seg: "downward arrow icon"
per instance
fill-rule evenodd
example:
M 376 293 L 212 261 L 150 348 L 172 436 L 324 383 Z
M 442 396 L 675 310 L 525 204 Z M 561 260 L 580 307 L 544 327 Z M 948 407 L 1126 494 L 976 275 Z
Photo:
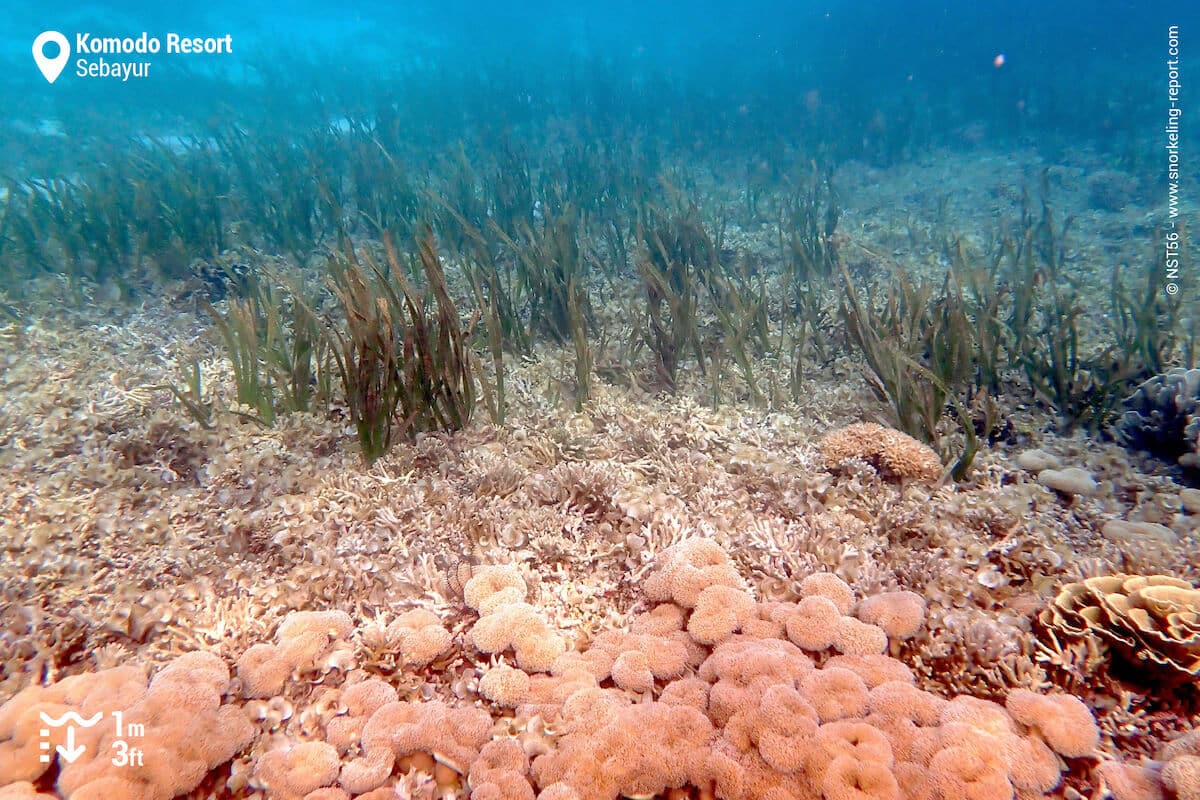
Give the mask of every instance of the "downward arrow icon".
M 86 750 L 86 745 L 75 746 L 75 734 L 73 726 L 68 726 L 66 738 L 66 746 L 60 745 L 56 746 L 57 753 L 68 763 L 72 763 L 82 755 Z

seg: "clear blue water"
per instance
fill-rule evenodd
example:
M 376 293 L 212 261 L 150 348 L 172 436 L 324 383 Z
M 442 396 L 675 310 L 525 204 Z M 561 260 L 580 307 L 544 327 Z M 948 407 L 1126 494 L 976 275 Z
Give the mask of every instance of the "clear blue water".
M 257 122 L 266 113 L 303 119 L 317 93 L 328 106 L 370 104 L 382 98 L 403 100 L 415 80 L 452 103 L 494 89 L 498 105 L 516 115 L 535 106 L 534 116 L 583 112 L 600 118 L 628 104 L 629 115 L 710 122 L 695 133 L 706 140 L 724 134 L 762 140 L 795 137 L 812 121 L 814 103 L 838 129 L 824 136 L 850 156 L 863 149 L 864 129 L 921 126 L 920 138 L 933 139 L 965 124 L 981 123 L 1006 136 L 1095 140 L 1102 147 L 1117 137 L 1156 128 L 1145 116 L 1161 109 L 1167 24 L 1197 31 L 1200 13 L 1184 4 L 1115 2 L 945 4 L 938 3 L 624 2 L 609 3 L 295 3 L 284 10 L 254 3 L 8 3 L 0 38 L 0 107 L 6 108 L 0 148 L 4 173 L 21 172 L 24 159 L 36 159 L 36 143 L 20 141 L 23 128 L 46 118 L 61 120 L 75 136 L 125 134 L 128 128 L 204 127 L 217 117 Z M 77 78 L 73 63 L 52 87 L 35 70 L 29 48 L 34 37 L 47 28 L 99 36 L 232 35 L 232 55 L 153 59 L 148 78 L 127 82 Z M 485 120 L 455 120 L 464 130 Z

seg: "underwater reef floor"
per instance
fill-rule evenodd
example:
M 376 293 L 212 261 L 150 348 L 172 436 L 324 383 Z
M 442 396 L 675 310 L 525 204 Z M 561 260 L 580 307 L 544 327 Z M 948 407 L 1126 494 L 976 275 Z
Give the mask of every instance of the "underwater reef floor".
M 569 361 L 552 347 L 511 367 L 509 417 L 502 428 L 478 419 L 465 432 L 419 435 L 365 468 L 344 414 L 285 414 L 271 428 L 224 410 L 206 428 L 180 410 L 167 386 L 192 354 L 228 410 L 231 376 L 199 314 L 157 297 L 135 308 L 97 296 L 86 310 L 34 303 L 24 321 L 0 326 L 0 664 L 0 798 L 253 797 L 322 800 L 455 797 L 578 800 L 609 797 L 722 798 L 1196 797 L 1200 789 L 1200 631 L 1200 497 L 1111 441 L 1054 433 L 1043 411 L 1014 399 L 1005 410 L 1013 433 L 982 450 L 967 481 L 942 483 L 921 468 L 922 446 L 899 437 L 882 459 L 877 435 L 844 435 L 847 426 L 885 415 L 847 354 L 809 375 L 802 400 L 769 410 L 730 398 L 714 409 L 686 386 L 674 397 L 600 379 L 578 413 L 559 394 Z M 105 724 L 76 740 L 88 748 L 80 761 L 39 761 L 42 742 L 70 747 L 59 733 L 42 736 L 39 713 L 125 713 L 145 734 L 139 765 L 115 766 L 107 756 L 120 736 Z

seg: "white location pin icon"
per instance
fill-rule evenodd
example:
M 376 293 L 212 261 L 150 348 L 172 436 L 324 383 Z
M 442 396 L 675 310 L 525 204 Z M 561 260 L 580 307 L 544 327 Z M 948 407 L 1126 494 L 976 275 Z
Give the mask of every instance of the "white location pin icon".
M 49 30 L 39 34 L 34 41 L 32 51 L 36 64 L 48 82 L 52 84 L 60 75 L 70 58 L 70 47 L 67 39 L 61 32 Z M 58 54 L 51 58 L 46 56 L 44 52 L 45 45 L 52 42 L 58 46 Z

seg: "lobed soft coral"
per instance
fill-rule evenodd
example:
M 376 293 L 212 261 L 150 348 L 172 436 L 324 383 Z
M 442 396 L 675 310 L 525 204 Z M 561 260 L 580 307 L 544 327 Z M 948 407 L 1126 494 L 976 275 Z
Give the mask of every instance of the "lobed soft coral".
M 882 654 L 866 654 L 864 655 L 840 655 L 829 658 L 825 663 L 825 668 L 842 667 L 859 675 L 870 689 L 885 683 L 898 681 L 915 684 L 916 678 L 911 669 L 902 662 Z
M 803 694 L 815 708 L 822 723 L 848 718 L 857 718 L 865 715 L 868 701 L 868 692 L 865 682 L 855 673 L 842 667 L 829 667 L 819 670 L 815 670 L 804 678 L 802 685 Z
M 633 632 L 607 631 L 600 634 L 594 639 L 584 657 L 593 667 L 597 681 L 610 677 L 621 688 L 637 692 L 648 691 L 655 680 L 669 680 L 682 674 L 689 665 L 691 654 L 688 645 L 688 636 L 678 629 L 665 631 L 661 634 L 638 633 L 639 625 L 636 619 Z M 643 621 L 657 618 L 653 613 L 641 616 Z M 673 606 L 661 606 L 658 608 L 678 608 Z
M 1120 442 L 1130 449 L 1148 451 L 1167 461 L 1192 468 L 1200 467 L 1200 369 L 1175 368 L 1143 382 L 1122 405 L 1124 411 L 1113 427 Z
M 1166 744 L 1158 756 L 1164 763 L 1161 775 L 1163 786 L 1179 800 L 1200 800 L 1200 728 L 1183 735 Z
M 307 741 L 282 749 L 271 750 L 260 756 L 255 766 L 254 775 L 258 783 L 272 800 L 301 800 L 322 787 L 328 787 L 337 778 L 341 764 L 337 749 L 324 741 Z
M 266 698 L 278 694 L 293 673 L 317 670 L 330 655 L 336 645 L 345 641 L 353 630 L 353 623 L 345 611 L 303 612 L 290 613 L 277 630 L 275 644 L 260 643 L 250 646 L 237 661 L 237 675 L 242 685 L 243 695 L 248 698 Z
M 387 634 L 390 641 L 394 642 L 400 651 L 402 663 L 414 667 L 424 667 L 449 651 L 452 644 L 451 634 L 442 625 L 437 615 L 426 609 L 413 609 L 400 615 L 387 627 Z
M 974 748 L 952 746 L 941 750 L 933 756 L 929 766 L 929 772 L 932 784 L 943 798 L 954 798 L 958 800 L 1013 800 L 1014 789 L 1005 772 L 994 760 L 989 760 Z
M 746 590 L 726 585 L 711 585 L 700 592 L 687 626 L 688 632 L 696 642 L 706 645 L 712 645 L 730 636 L 756 617 L 755 601 Z
M 838 652 L 854 656 L 863 656 L 883 653 L 887 650 L 888 642 L 885 632 L 878 626 L 866 623 L 853 617 L 842 617 L 837 620 L 833 645 Z
M 502 707 L 517 707 L 529 698 L 531 684 L 530 676 L 525 672 L 507 665 L 500 664 L 491 668 L 481 677 L 479 685 L 481 693 L 491 701 Z
M 530 765 L 527 755 L 519 742 L 514 739 L 498 739 L 487 743 L 481 750 L 479 756 L 470 768 L 469 779 L 472 800 L 534 800 L 534 790 L 527 777 Z
M 1162 774 L 1163 785 L 1179 800 L 1200 800 L 1200 756 L 1184 755 L 1171 760 L 1163 769 Z
M 1017 689 L 1009 693 L 1006 702 L 1006 707 L 1015 720 L 1035 730 L 1054 751 L 1066 757 L 1081 757 L 1093 754 L 1099 743 L 1100 733 L 1093 714 L 1078 698 L 1070 695 L 1039 695 L 1027 689 Z
M 696 605 L 702 592 L 710 587 L 720 585 L 745 590 L 745 583 L 727 554 L 720 546 L 710 540 L 693 538 L 685 540 L 673 546 L 666 551 L 658 569 L 648 577 L 644 585 L 644 592 L 648 600 L 665 603 L 672 602 L 684 608 L 691 609 Z
M 56 796 L 39 792 L 35 786 L 31 783 L 26 781 L 21 781 L 0 787 L 0 800 L 59 800 Z
M 363 728 L 361 740 L 362 757 L 342 766 L 339 778 L 340 786 L 352 794 L 361 794 L 380 787 L 386 781 L 398 759 L 417 754 L 431 755 L 448 764 L 460 775 L 465 774 L 490 736 L 492 720 L 483 709 L 452 707 L 440 701 L 422 703 L 398 701 L 385 704 L 374 712 Z
M 709 697 L 709 715 L 714 723 L 720 726 L 741 709 L 758 703 L 762 695 L 770 686 L 779 684 L 796 686 L 815 669 L 810 658 L 788 641 L 768 640 L 733 640 L 718 646 L 699 668 L 698 676 L 710 684 Z
M 326 740 L 338 749 L 339 753 L 344 755 L 350 748 L 358 743 L 367 720 L 382 706 L 398 700 L 396 689 L 379 679 L 368 679 L 346 687 L 341 694 L 341 712 L 326 724 Z
M 499 654 L 511 649 L 514 653 L 518 664 L 522 669 L 530 671 L 548 671 L 555 658 L 564 652 L 566 646 L 563 637 L 548 625 L 536 607 L 523 602 L 502 604 L 477 621 L 471 630 L 472 640 L 480 651 L 491 654 Z
M 40 731 L 46 726 L 40 719 L 41 712 L 56 718 L 72 711 L 87 719 L 98 713 L 104 715 L 126 710 L 145 693 L 146 680 L 142 671 L 132 667 L 119 667 L 95 673 L 68 677 L 48 687 L 32 686 L 24 689 L 0 707 L 0 784 L 37 780 L 50 766 L 40 761 L 40 744 L 43 740 L 48 742 L 52 751 L 60 745 L 65 745 L 65 728 L 52 729 L 50 737 L 40 737 Z M 93 752 L 101 733 L 100 726 L 77 729 L 77 743 Z
M 635 704 L 603 694 L 605 690 L 592 690 L 591 702 L 571 704 L 564 710 L 568 732 L 561 737 L 555 751 L 537 757 L 533 763 L 533 773 L 539 785 L 547 788 L 540 797 L 557 785 L 564 785 L 580 798 L 614 798 L 620 795 L 648 797 L 684 785 L 707 786 L 720 775 L 733 770 L 707 745 L 714 732 L 710 720 L 700 711 L 687 705 Z M 573 794 L 557 789 L 557 796 L 569 797 Z
M 772 617 L 782 622 L 788 639 L 800 648 L 809 651 L 820 651 L 832 647 L 838 635 L 838 624 L 841 618 L 840 612 L 835 602 L 827 597 L 817 595 L 803 598 L 796 605 L 777 608 Z
M 842 579 L 831 573 L 818 572 L 808 575 L 800 582 L 799 589 L 801 596 L 805 598 L 814 597 L 821 597 L 829 599 L 836 607 L 838 613 L 844 615 L 850 612 L 855 602 L 855 596 L 852 588 Z
M 211 653 L 196 652 L 177 657 L 158 672 L 138 698 L 123 708 L 123 725 L 144 725 L 144 733 L 137 746 L 142 752 L 142 762 L 121 766 L 113 763 L 112 754 L 120 751 L 115 723 L 107 720 L 92 730 L 98 733 L 93 746 L 80 759 L 61 767 L 57 785 L 61 794 L 81 800 L 97 800 L 118 797 L 134 800 L 164 800 L 194 789 L 211 769 L 227 761 L 253 738 L 253 729 L 239 707 L 221 702 L 230 681 L 228 669 L 222 660 Z M 96 697 L 95 709 L 110 715 L 105 697 Z M 126 699 L 109 697 L 107 701 Z
M 463 587 L 464 600 L 468 606 L 482 615 L 490 613 L 503 604 L 525 602 L 527 595 L 527 586 L 519 570 L 514 565 L 488 565 L 479 568 Z
M 926 600 L 912 591 L 897 591 L 880 593 L 863 599 L 857 606 L 856 615 L 859 619 L 867 623 L 879 626 L 890 640 L 896 641 L 905 640 L 916 634 L 924 624 L 926 611 Z
M 879 762 L 858 760 L 848 756 L 838 756 L 825 771 L 822 780 L 822 791 L 824 800 L 901 800 L 900 788 L 892 771 L 889 767 Z
M 736 712 L 725 725 L 723 735 L 740 753 L 756 748 L 763 761 L 779 772 L 794 772 L 803 766 L 808 743 L 817 732 L 818 714 L 799 692 L 786 684 L 775 684 L 766 689 L 757 703 Z
M 524 582 L 516 570 L 492 567 L 476 574 L 470 595 L 481 614 L 469 633 L 479 650 L 498 654 L 511 649 L 521 670 L 494 658 L 478 679 L 476 705 L 454 705 L 444 700 L 400 700 L 395 686 L 357 670 L 328 683 L 288 726 L 278 725 L 231 768 L 230 791 L 259 788 L 269 800 L 378 800 L 395 796 L 466 796 L 487 800 L 614 800 L 620 796 L 749 800 L 957 800 L 1040 797 L 1059 788 L 1064 758 L 1095 755 L 1099 736 L 1091 711 L 1077 698 L 1013 690 L 1004 705 L 964 695 L 948 700 L 918 688 L 912 669 L 884 653 L 888 638 L 912 636 L 925 610 L 918 596 L 897 592 L 858 602 L 844 581 L 822 572 L 801 580 L 799 602 L 756 603 L 743 585 L 729 579 L 730 562 L 716 546 L 686 539 L 651 576 L 658 605 L 634 618 L 629 631 L 605 631 L 573 650 L 525 598 Z M 197 785 L 216 765 L 230 758 L 252 738 L 249 709 L 221 703 L 230 681 L 224 662 L 208 654 L 191 654 L 163 668 L 148 686 L 136 669 L 113 670 L 28 690 L 0 708 L 0 769 L 9 767 L 30 750 L 30 721 L 39 709 L 91 709 L 111 699 L 161 743 L 145 769 L 116 772 L 98 757 L 60 769 L 59 791 L 75 800 L 115 797 L 157 800 Z M 239 660 L 243 693 L 318 667 L 352 632 L 345 617 L 289 616 L 273 645 L 249 649 L 265 656 Z M 1159 760 L 1146 768 L 1100 768 L 1119 800 L 1146 786 L 1173 800 L 1192 798 L 1200 756 L 1200 734 L 1189 734 L 1164 747 Z M 445 630 L 433 613 L 409 612 L 394 624 L 400 637 Z M 280 723 L 290 718 L 295 692 L 256 705 L 281 704 Z M 25 800 L 32 780 L 20 773 L 8 793 Z M 476 672 L 471 668 L 462 677 L 466 699 Z M 100 751 L 110 742 L 99 734 L 87 743 Z M 408 698 L 420 696 L 415 686 L 401 684 Z

